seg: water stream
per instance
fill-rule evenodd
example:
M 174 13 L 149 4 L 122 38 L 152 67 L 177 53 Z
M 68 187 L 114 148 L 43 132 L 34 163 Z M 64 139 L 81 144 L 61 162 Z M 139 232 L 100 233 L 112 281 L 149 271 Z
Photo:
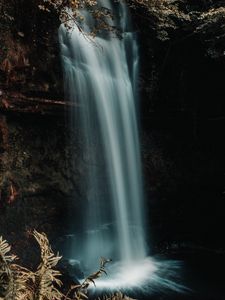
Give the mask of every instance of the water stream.
M 101 0 L 98 4 L 106 7 L 112 11 L 114 18 L 110 25 L 120 28 L 122 38 L 117 37 L 112 33 L 102 33 L 93 39 L 81 33 L 79 29 L 75 26 L 72 32 L 68 33 L 64 26 L 60 27 L 59 34 L 64 74 L 65 92 L 69 100 L 80 104 L 80 108 L 75 108 L 71 113 L 71 127 L 79 127 L 83 141 L 83 154 L 87 167 L 85 178 L 86 199 L 80 213 L 80 219 L 82 219 L 82 232 L 74 232 L 74 239 L 70 251 L 70 260 L 80 261 L 88 271 L 94 270 L 97 266 L 100 257 L 111 258 L 115 263 L 119 277 L 112 276 L 110 283 L 100 282 L 101 286 L 112 285 L 129 286 L 133 284 L 139 285 L 139 281 L 149 280 L 149 276 L 155 272 L 157 267 L 153 260 L 147 258 L 146 239 L 144 221 L 144 201 L 140 157 L 140 151 L 137 116 L 138 98 L 137 84 L 139 64 L 139 55 L 136 35 L 132 30 L 128 9 L 123 1 L 116 3 L 112 0 Z M 85 21 L 82 26 L 87 33 L 94 21 L 88 12 L 83 12 L 85 16 Z

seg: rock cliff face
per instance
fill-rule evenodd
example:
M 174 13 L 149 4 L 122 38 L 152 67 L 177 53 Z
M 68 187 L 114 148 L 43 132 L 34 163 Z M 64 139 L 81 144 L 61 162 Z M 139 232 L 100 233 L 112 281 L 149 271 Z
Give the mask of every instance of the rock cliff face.
M 221 237 L 224 224 L 222 213 L 222 204 L 224 200 L 224 171 L 225 167 L 223 133 L 225 118 L 225 105 L 222 99 L 225 92 L 223 81 L 225 60 L 224 51 L 224 1 L 157 1 L 147 14 L 137 11 L 137 24 L 140 34 L 140 41 L 142 54 L 141 87 L 143 101 L 141 103 L 142 109 L 141 113 L 143 133 L 143 158 L 146 175 L 146 187 L 150 209 L 150 222 L 153 229 L 152 234 L 159 244 L 170 244 L 172 240 L 178 243 L 183 241 L 200 244 L 214 248 L 218 246 L 224 247 Z
M 152 230 L 152 239 L 157 248 L 164 248 L 173 243 L 189 243 L 225 247 L 221 237 L 224 226 L 221 209 L 224 198 L 224 163 L 223 127 L 225 121 L 223 96 L 225 91 L 223 80 L 225 73 L 224 37 L 225 1 L 164 1 L 152 1 L 149 8 L 137 7 L 132 10 L 135 27 L 139 35 L 141 55 L 141 67 L 140 90 L 142 95 L 141 106 L 141 144 L 146 187 L 146 197 L 149 205 L 149 220 Z M 85 175 L 85 163 L 79 150 L 80 140 L 74 132 L 74 141 L 69 141 L 68 126 L 65 115 L 71 104 L 65 101 L 63 94 L 63 84 L 57 39 L 58 20 L 56 15 L 39 11 L 35 0 L 1 1 L 0 34 L 1 51 L 0 64 L 0 181 L 1 187 L 0 208 L 0 219 L 1 235 L 18 244 L 18 236 L 24 239 L 26 230 L 33 228 L 46 231 L 52 239 L 70 232 L 66 219 L 69 211 L 78 210 L 79 202 L 83 200 L 83 192 L 78 187 Z
M 1 26 L 0 30 L 1 34 L 0 43 L 1 47 L 0 64 L 0 73 L 1 89 L 3 94 L 12 92 L 21 93 L 25 96 L 32 97 L 61 99 L 63 94 L 62 75 L 59 54 L 57 30 L 59 25 L 57 17 L 54 13 L 41 12 L 38 7 L 38 1 L 32 0 L 5 1 L 1 0 L 0 4 L 1 8 L 0 22 Z

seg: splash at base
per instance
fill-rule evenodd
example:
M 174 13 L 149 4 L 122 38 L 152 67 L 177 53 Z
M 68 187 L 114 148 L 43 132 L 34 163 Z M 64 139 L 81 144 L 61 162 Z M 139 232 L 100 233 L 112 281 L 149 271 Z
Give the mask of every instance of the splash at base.
M 107 266 L 107 275 L 96 280 L 95 282 L 96 286 L 92 286 L 91 293 L 97 294 L 102 292 L 107 293 L 112 293 L 118 291 L 128 294 L 135 294 L 148 295 L 156 293 L 168 292 L 185 293 L 191 291 L 183 285 L 180 281 L 179 275 L 181 270 L 182 263 L 178 261 L 170 260 L 158 260 L 151 257 L 148 257 L 142 260 L 134 262 L 131 264 L 122 263 L 118 262 Z

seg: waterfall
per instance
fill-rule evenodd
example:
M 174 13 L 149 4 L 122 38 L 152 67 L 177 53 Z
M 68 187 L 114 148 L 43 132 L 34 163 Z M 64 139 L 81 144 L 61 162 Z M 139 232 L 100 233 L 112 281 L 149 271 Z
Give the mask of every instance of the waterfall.
M 137 87 L 138 67 L 139 61 L 136 35 L 132 30 L 128 9 L 123 1 L 116 3 L 112 0 L 103 0 L 98 3 L 111 10 L 114 16 L 111 25 L 120 28 L 122 38 L 117 37 L 112 33 L 103 33 L 94 38 L 88 37 L 80 32 L 79 28 L 75 26 L 69 34 L 64 26 L 60 26 L 59 35 L 64 74 L 65 92 L 70 101 L 79 102 L 79 107 L 72 110 L 71 115 L 71 127 L 79 127 L 83 143 L 83 155 L 87 168 L 85 176 L 85 186 L 86 194 L 80 212 L 80 217 L 82 221 L 82 232 L 75 234 L 75 241 L 71 248 L 71 253 L 70 257 L 82 261 L 88 269 L 93 269 L 98 263 L 100 257 L 111 258 L 115 261 L 122 261 L 128 265 L 135 261 L 143 260 L 146 256 L 145 235 L 144 231 L 143 194 L 137 119 L 138 96 Z M 84 11 L 85 19 L 83 29 L 89 32 L 93 19 L 88 13 Z
M 147 256 L 145 230 L 144 198 L 143 193 L 137 120 L 138 94 L 137 84 L 139 59 L 136 35 L 132 30 L 131 22 L 125 1 L 99 0 L 98 4 L 111 10 L 113 15 L 110 26 L 120 28 L 122 38 L 117 37 L 111 32 L 106 32 L 99 34 L 94 38 L 82 33 L 76 25 L 70 33 L 62 24 L 59 30 L 59 37 L 64 75 L 65 94 L 68 100 L 74 103 L 70 116 L 71 134 L 70 138 L 77 138 L 81 141 L 82 149 L 83 174 L 81 187 L 83 198 L 79 206 L 79 210 L 75 215 L 75 220 L 68 220 L 74 225 L 73 232 L 69 235 L 72 239 L 67 256 L 71 263 L 79 263 L 83 272 L 87 274 L 96 270 L 100 257 L 111 258 L 114 262 L 111 266 L 108 278 L 99 279 L 96 283 L 98 288 L 106 290 L 139 291 L 147 294 L 169 289 L 179 293 L 187 290 L 179 281 L 179 274 L 180 264 L 176 261 L 155 259 Z M 85 17 L 82 27 L 84 32 L 90 32 L 90 28 L 95 21 L 88 11 L 81 11 Z

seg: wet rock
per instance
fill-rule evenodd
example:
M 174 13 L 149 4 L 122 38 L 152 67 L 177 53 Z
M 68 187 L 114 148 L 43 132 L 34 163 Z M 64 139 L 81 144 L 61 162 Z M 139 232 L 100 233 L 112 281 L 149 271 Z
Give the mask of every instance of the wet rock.
M 81 266 L 79 261 L 75 260 L 70 260 L 62 259 L 64 260 L 60 261 L 59 268 L 63 274 L 67 274 L 71 277 L 73 284 L 77 282 L 78 285 L 79 283 L 78 279 L 80 279 L 84 278 L 84 275 L 81 269 Z

